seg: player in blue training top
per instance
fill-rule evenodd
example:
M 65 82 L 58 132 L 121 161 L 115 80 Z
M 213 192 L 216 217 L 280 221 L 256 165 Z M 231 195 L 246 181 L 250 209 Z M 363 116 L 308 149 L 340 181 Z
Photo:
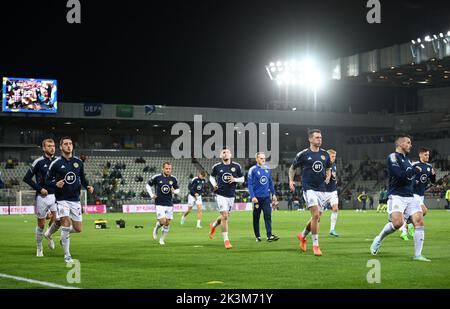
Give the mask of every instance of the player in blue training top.
M 36 232 L 37 252 L 36 256 L 41 257 L 43 256 L 42 240 L 44 236 L 48 239 L 48 245 L 51 250 L 55 249 L 55 245 L 51 235 L 55 233 L 60 228 L 60 222 L 58 217 L 55 196 L 55 186 L 46 186 L 45 179 L 46 175 L 51 164 L 55 159 L 55 143 L 53 139 L 46 139 L 42 141 L 42 149 L 44 154 L 35 160 L 30 167 L 23 179 L 23 181 L 36 191 L 36 209 L 37 223 Z M 45 221 L 49 212 L 51 213 L 51 217 L 50 226 L 44 234 Z M 34 176 L 36 181 L 32 180 Z
M 264 214 L 264 220 L 266 229 L 267 241 L 276 241 L 280 238 L 272 233 L 272 207 L 276 206 L 278 203 L 272 177 L 271 171 L 265 164 L 266 157 L 264 152 L 257 152 L 255 156 L 256 162 L 257 164 L 250 168 L 248 174 L 248 188 L 251 200 L 253 204 L 253 228 L 257 243 L 261 241 L 260 232 L 260 224 L 259 224 L 261 212 L 262 210 Z M 272 199 L 270 196 L 272 193 Z
M 431 164 L 429 164 L 430 153 L 430 149 L 426 148 L 421 148 L 419 151 L 419 161 L 413 163 L 413 166 L 416 167 L 416 172 L 415 181 L 413 189 L 414 196 L 418 201 L 421 207 L 424 217 L 427 213 L 428 209 L 424 203 L 424 195 L 428 185 L 430 182 L 434 184 L 436 181 L 436 174 Z M 408 241 L 408 233 L 412 238 L 414 235 L 414 227 L 411 221 L 411 218 L 405 218 L 406 220 L 400 230 L 402 231 L 401 238 Z
M 189 214 L 192 210 L 194 203 L 197 207 L 197 223 L 196 228 L 202 228 L 201 224 L 202 216 L 202 195 L 205 190 L 207 172 L 203 170 L 198 173 L 198 176 L 193 178 L 189 184 L 188 187 L 189 192 L 188 197 L 188 209 L 181 218 L 181 222 L 182 226 L 185 222 L 185 219 Z
M 244 183 L 244 175 L 240 165 L 238 163 L 232 162 L 231 157 L 232 157 L 230 149 L 228 147 L 224 147 L 219 155 L 223 161 L 214 165 L 210 174 L 210 182 L 213 186 L 220 214 L 220 215 L 214 222 L 210 224 L 210 229 L 209 236 L 211 240 L 219 223 L 221 226 L 225 248 L 230 250 L 232 247 L 228 235 L 228 217 L 234 205 L 236 185 L 238 183 Z
M 153 239 L 156 240 L 158 236 L 158 231 L 161 226 L 162 228 L 162 233 L 159 241 L 160 245 L 165 245 L 165 239 L 169 231 L 169 227 L 170 223 L 173 218 L 173 194 L 179 194 L 180 190 L 177 178 L 171 175 L 172 170 L 172 166 L 170 162 L 163 162 L 162 172 L 151 177 L 146 185 L 146 188 L 150 196 L 150 198 L 155 200 L 157 220 L 155 228 L 153 230 Z
M 393 233 L 402 226 L 404 222 L 404 218 L 412 217 L 412 221 L 415 227 L 414 240 L 415 255 L 413 260 L 422 261 L 431 261 L 422 255 L 422 251 L 424 240 L 424 223 L 422 210 L 417 199 L 413 196 L 413 189 L 416 172 L 420 171 L 420 167 L 414 167 L 407 157 L 412 147 L 410 135 L 402 134 L 396 138 L 396 151 L 388 156 L 387 163 L 389 174 L 388 203 L 388 212 L 391 220 L 385 225 L 380 234 L 375 237 L 370 248 L 371 254 L 376 256 L 384 238 L 388 235 Z
M 327 195 L 326 199 L 331 207 L 332 209 L 331 217 L 330 222 L 330 230 L 329 234 L 332 236 L 337 237 L 339 236 L 335 230 L 338 214 L 338 206 L 339 202 L 337 190 L 337 172 L 335 160 L 336 160 L 336 150 L 332 149 L 327 150 L 332 164 L 331 169 L 331 175 L 329 183 L 326 184 L 326 195 Z
M 81 186 L 85 187 L 89 193 L 93 193 L 93 187 L 89 185 L 85 177 L 84 168 L 84 162 L 73 155 L 73 145 L 71 137 L 63 137 L 60 141 L 61 156 L 52 162 L 46 176 L 46 186 L 56 186 L 55 193 L 55 197 L 57 205 L 58 215 L 61 221 L 61 240 L 64 251 L 64 259 L 66 263 L 73 263 L 70 252 L 70 233 L 80 233 L 82 230 L 82 212 L 80 198 Z
M 295 193 L 295 183 L 294 179 L 297 167 L 301 167 L 301 176 L 303 195 L 305 202 L 311 213 L 311 217 L 302 233 L 298 233 L 297 237 L 300 242 L 300 248 L 304 253 L 306 250 L 306 237 L 311 231 L 313 243 L 313 249 L 314 255 L 318 256 L 322 255 L 319 245 L 318 237 L 319 225 L 319 220 L 323 206 L 327 203 L 326 186 L 329 181 L 331 176 L 331 162 L 330 157 L 327 151 L 321 148 L 322 142 L 322 138 L 321 131 L 317 129 L 313 129 L 308 132 L 310 147 L 298 153 L 295 158 L 289 170 L 289 183 L 291 191 Z

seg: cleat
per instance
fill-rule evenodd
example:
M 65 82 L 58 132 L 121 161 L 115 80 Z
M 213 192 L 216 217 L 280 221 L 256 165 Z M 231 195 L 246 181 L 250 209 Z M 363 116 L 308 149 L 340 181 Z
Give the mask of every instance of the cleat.
M 256 242 L 261 242 L 261 238 L 260 237 L 256 237 Z
M 70 264 L 74 263 L 74 262 L 71 256 L 69 255 L 64 257 L 64 262 L 65 260 L 66 264 Z
M 377 255 L 378 252 L 381 245 L 381 241 L 380 243 L 379 238 L 380 237 L 376 236 L 372 243 L 371 248 L 370 246 L 370 251 L 372 255 Z
M 181 218 L 180 224 L 183 225 L 185 222 L 185 218 L 183 215 Z
M 232 246 L 229 240 L 226 240 L 224 243 L 225 247 L 227 250 L 232 248 Z
M 319 246 L 313 246 L 313 251 L 315 256 L 322 256 L 322 253 Z
M 411 223 L 407 225 L 407 230 L 410 237 L 414 237 L 415 229 L 413 224 Z
M 307 243 L 305 237 L 304 239 L 301 233 L 299 233 L 298 232 L 297 237 L 300 242 L 299 246 L 302 251 L 305 252 L 306 252 L 307 248 Z
M 335 230 L 331 230 L 329 233 L 329 235 L 336 237 L 340 237 L 339 236 Z
M 46 233 L 44 233 L 44 237 L 48 240 L 48 247 L 52 250 L 56 249 L 55 248 L 55 244 L 53 239 L 51 235 L 49 235 Z
M 279 240 L 279 237 L 275 235 L 272 235 L 266 239 L 268 240 L 266 241 L 270 242 Z
M 407 233 L 402 233 L 400 237 L 402 239 L 406 241 L 408 241 L 409 240 L 408 235 Z
M 208 234 L 209 238 L 212 239 L 213 239 L 213 238 L 216 228 L 212 226 L 214 225 L 210 224 L 210 232 Z
M 432 260 L 425 258 L 427 257 L 425 257 L 421 255 L 422 256 L 415 256 L 413 259 L 413 260 L 418 261 L 430 262 Z
M 153 239 L 156 240 L 157 240 L 158 236 L 157 233 L 157 229 L 156 226 L 153 230 L 152 235 Z
M 199 225 L 195 227 L 198 229 L 202 229 L 202 226 Z
M 163 239 L 160 239 L 159 242 L 160 245 L 165 245 L 165 243 Z
M 43 254 L 43 250 L 41 249 L 37 249 L 36 256 L 37 257 L 43 257 L 44 255 Z

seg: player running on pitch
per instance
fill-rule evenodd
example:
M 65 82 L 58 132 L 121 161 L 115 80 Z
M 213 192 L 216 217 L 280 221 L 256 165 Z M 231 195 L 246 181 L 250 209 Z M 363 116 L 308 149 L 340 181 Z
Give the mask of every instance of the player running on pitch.
M 430 155 L 430 149 L 426 148 L 421 148 L 419 151 L 419 161 L 412 164 L 416 169 L 416 173 L 414 187 L 414 196 L 418 201 L 421 207 L 424 217 L 427 213 L 428 209 L 424 203 L 424 195 L 428 185 L 431 182 L 433 185 L 436 181 L 436 174 L 431 164 L 428 163 Z M 402 233 L 401 238 L 408 241 L 408 233 L 412 238 L 414 235 L 414 225 L 410 222 L 412 218 L 407 218 L 401 229 Z
M 94 189 L 88 182 L 85 177 L 84 168 L 84 162 L 77 157 L 73 156 L 73 145 L 71 137 L 63 137 L 60 141 L 61 156 L 52 162 L 46 176 L 46 183 L 52 186 L 56 186 L 55 195 L 58 212 L 61 222 L 61 243 L 64 249 L 64 259 L 66 263 L 73 263 L 70 251 L 70 233 L 80 233 L 82 230 L 82 212 L 80 200 L 80 194 L 81 186 L 85 187 L 89 193 L 93 193 Z
M 295 183 L 294 179 L 297 167 L 301 167 L 303 196 L 310 211 L 311 217 L 302 233 L 298 233 L 297 237 L 300 242 L 300 249 L 305 253 L 307 249 L 306 244 L 306 237 L 311 231 L 313 243 L 313 249 L 314 255 L 318 256 L 322 255 L 319 245 L 318 235 L 320 216 L 322 211 L 322 207 L 326 204 L 327 200 L 325 184 L 329 182 L 331 175 L 331 161 L 328 152 L 320 147 L 322 144 L 322 138 L 321 131 L 317 129 L 313 129 L 308 132 L 310 147 L 298 153 L 293 162 L 289 170 L 289 183 L 291 191 L 295 192 Z
M 36 233 L 37 251 L 36 256 L 41 257 L 43 256 L 42 240 L 44 236 L 48 239 L 48 245 L 50 249 L 54 249 L 55 245 L 51 235 L 59 229 L 60 225 L 59 217 L 57 219 L 57 210 L 55 196 L 55 186 L 50 186 L 46 185 L 45 180 L 46 175 L 51 164 L 55 159 L 55 143 L 53 139 L 46 139 L 42 141 L 42 149 L 44 154 L 33 162 L 23 179 L 23 181 L 36 191 L 36 210 L 37 222 Z M 45 222 L 49 211 L 51 212 L 51 218 L 50 225 L 46 232 L 44 233 Z M 34 176 L 36 181 L 32 181 Z
M 387 161 L 389 174 L 388 205 L 388 212 L 390 217 L 390 221 L 384 227 L 378 236 L 375 237 L 370 248 L 371 254 L 375 256 L 378 252 L 382 242 L 385 237 L 393 233 L 402 226 L 404 222 L 404 218 L 412 217 L 412 221 L 415 227 L 414 240 L 414 249 L 415 253 L 413 259 L 419 261 L 431 261 L 423 256 L 422 252 L 424 240 L 424 223 L 422 210 L 417 199 L 413 195 L 413 187 L 416 171 L 421 169 L 413 166 L 407 157 L 412 147 L 410 135 L 403 134 L 396 137 L 396 151 L 388 156 Z
M 163 165 L 162 172 L 151 177 L 146 185 L 146 188 L 150 196 L 150 198 L 155 200 L 157 221 L 152 235 L 155 241 L 158 237 L 158 231 L 162 226 L 162 233 L 158 243 L 161 245 L 165 245 L 165 239 L 169 232 L 169 227 L 170 223 L 173 218 L 173 194 L 179 194 L 180 191 L 177 178 L 171 175 L 172 169 L 172 165 L 168 162 L 164 162 Z M 153 192 L 153 188 L 156 190 Z
M 188 197 L 188 210 L 182 215 L 181 220 L 181 224 L 183 225 L 187 216 L 191 213 L 194 203 L 197 207 L 197 223 L 196 228 L 202 228 L 201 224 L 202 216 L 202 195 L 205 189 L 206 179 L 207 174 L 205 170 L 198 173 L 198 176 L 193 178 L 189 184 L 188 187 L 189 192 Z
M 221 225 L 225 248 L 230 250 L 232 247 L 228 235 L 228 218 L 234 204 L 236 185 L 238 183 L 244 183 L 244 175 L 240 165 L 236 162 L 232 162 L 231 157 L 232 157 L 230 149 L 225 146 L 220 155 L 222 162 L 215 164 L 210 175 L 210 181 L 216 194 L 216 199 L 219 209 L 220 215 L 214 222 L 210 224 L 209 238 L 212 239 L 218 225 Z

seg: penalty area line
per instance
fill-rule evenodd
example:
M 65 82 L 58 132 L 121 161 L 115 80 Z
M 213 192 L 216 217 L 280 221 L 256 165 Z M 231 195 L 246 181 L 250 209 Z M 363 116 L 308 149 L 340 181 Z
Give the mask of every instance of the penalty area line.
M 4 278 L 11 279 L 15 280 L 29 283 L 36 284 L 49 287 L 63 289 L 81 289 L 77 287 L 65 286 L 49 282 L 41 281 L 36 280 L 22 277 L 14 276 L 6 274 L 0 273 L 0 278 Z

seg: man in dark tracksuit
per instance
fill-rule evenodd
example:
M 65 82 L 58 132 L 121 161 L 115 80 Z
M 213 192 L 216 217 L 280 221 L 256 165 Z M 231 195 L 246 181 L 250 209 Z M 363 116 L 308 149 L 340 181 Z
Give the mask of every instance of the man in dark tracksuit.
M 277 203 L 277 199 L 272 179 L 271 171 L 265 165 L 265 154 L 262 152 L 258 152 L 255 157 L 257 164 L 250 168 L 248 175 L 248 187 L 251 200 L 253 204 L 253 225 L 256 241 L 261 241 L 259 223 L 261 211 L 262 210 L 264 214 L 264 218 L 267 236 L 267 241 L 275 241 L 279 239 L 277 236 L 272 234 L 271 214 L 272 210 L 271 205 L 271 201 L 275 206 Z M 272 200 L 270 197 L 270 193 L 272 193 Z

